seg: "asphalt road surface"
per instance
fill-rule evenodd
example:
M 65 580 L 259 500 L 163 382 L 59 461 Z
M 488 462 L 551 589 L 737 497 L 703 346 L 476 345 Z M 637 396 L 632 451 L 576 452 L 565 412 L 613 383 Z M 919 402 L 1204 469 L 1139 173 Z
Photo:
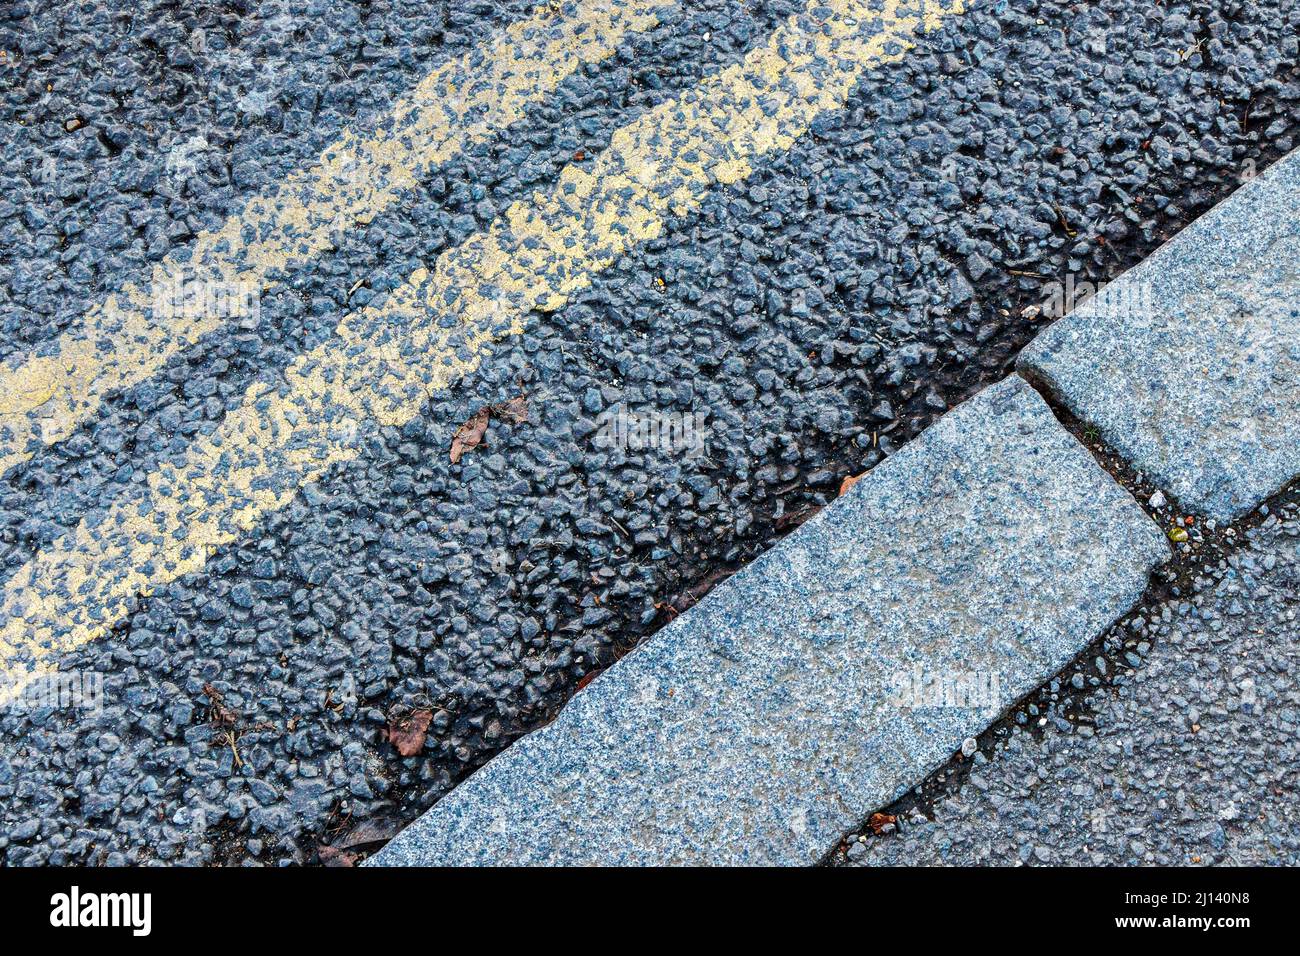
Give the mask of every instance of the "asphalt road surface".
M 114 2 L 10 4 L 0 29 L 5 148 L 0 155 L 0 467 L 0 665 L 13 687 L 48 670 L 103 677 L 98 707 L 6 707 L 0 718 L 0 858 L 9 863 L 317 862 L 320 847 L 398 827 L 520 734 L 547 721 L 580 684 L 835 495 L 840 479 L 870 467 L 978 387 L 1004 375 L 1057 289 L 1106 282 L 1297 142 L 1297 0 L 1186 3 L 838 2 L 416 3 L 230 3 L 193 12 L 176 3 Z

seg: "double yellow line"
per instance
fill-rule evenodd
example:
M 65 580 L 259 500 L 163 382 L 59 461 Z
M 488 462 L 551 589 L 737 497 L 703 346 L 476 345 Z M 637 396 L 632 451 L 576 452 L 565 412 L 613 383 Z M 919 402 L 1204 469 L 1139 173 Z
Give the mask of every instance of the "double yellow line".
M 675 0 L 604 0 L 584 4 L 579 15 L 560 16 L 543 4 L 536 15 L 511 25 L 493 40 L 432 72 L 368 131 L 349 131 L 324 149 L 312 164 L 268 195 L 252 199 L 218 229 L 200 234 L 181 256 L 167 256 L 143 284 L 130 283 L 94 307 L 50 345 L 0 364 L 0 474 L 31 457 L 30 449 L 66 439 L 80 423 L 95 414 L 105 396 L 151 377 L 171 358 L 225 321 L 212 313 L 174 317 L 153 315 L 154 290 L 170 288 L 178 281 L 262 287 L 275 272 L 307 262 L 329 248 L 337 234 L 363 224 L 390 208 L 431 170 L 522 118 L 527 107 L 551 94 L 567 76 L 583 66 L 609 58 L 628 35 L 654 27 L 660 11 L 675 5 Z
M 49 546 L 11 579 L 0 599 L 0 659 L 9 675 L 45 670 L 58 655 L 104 633 L 128 614 L 137 595 L 201 567 L 212 549 L 233 542 L 294 497 L 299 487 L 359 453 L 353 436 L 368 421 L 399 426 L 415 416 L 428 398 L 478 366 L 486 346 L 503 335 L 520 333 L 531 310 L 555 310 L 633 245 L 660 235 L 668 218 L 695 210 L 711 188 L 741 181 L 763 156 L 789 148 L 821 113 L 841 106 L 865 70 L 903 57 L 918 33 L 961 11 L 961 0 L 905 3 L 900 0 L 827 0 L 790 19 L 744 59 L 619 130 L 589 171 L 568 166 L 552 190 L 511 206 L 491 228 L 441 257 L 433 271 L 419 270 L 381 306 L 357 312 L 338 325 L 336 338 L 294 360 L 278 386 L 254 385 L 214 434 L 197 439 L 180 465 L 164 465 L 140 488 Z

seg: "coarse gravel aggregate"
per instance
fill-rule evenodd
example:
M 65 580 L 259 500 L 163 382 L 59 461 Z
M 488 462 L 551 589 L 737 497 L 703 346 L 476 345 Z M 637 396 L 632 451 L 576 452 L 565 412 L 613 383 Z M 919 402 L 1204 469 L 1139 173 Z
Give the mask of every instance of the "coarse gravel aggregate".
M 872 865 L 1296 865 L 1300 860 L 1300 817 L 1294 796 L 1300 783 L 1300 683 L 1300 496 L 1293 490 L 1257 514 L 1237 546 L 1193 567 L 1180 594 L 1154 595 L 1106 636 L 1094 662 L 1085 658 L 1064 671 L 1032 713 L 1022 709 L 1004 732 L 985 741 L 958 773 L 951 766 L 921 787 L 926 799 L 893 809 L 897 820 L 882 827 L 883 834 L 854 836 L 831 856 L 832 862 Z
M 401 430 L 376 428 L 361 459 L 339 468 L 202 570 L 155 592 L 113 636 L 72 653 L 60 667 L 108 673 L 107 706 L 96 718 L 61 713 L 0 715 L 0 858 L 11 864 L 87 862 L 302 863 L 360 822 L 405 823 L 517 736 L 551 719 L 576 686 L 831 498 L 842 476 L 869 468 L 977 387 L 1002 377 L 1033 332 L 1046 281 L 1109 279 L 1296 142 L 1298 2 L 1107 3 L 981 3 L 863 82 L 844 111 L 612 267 L 564 309 L 532 316 L 523 338 L 499 344 L 484 366 Z M 354 12 L 322 3 L 305 23 L 284 11 L 279 32 L 232 25 L 198 69 L 170 62 L 175 37 L 147 42 L 136 28 L 97 26 L 95 11 L 122 8 L 19 5 L 2 43 L 33 71 L 5 92 L 3 110 L 27 127 L 4 158 L 2 212 L 17 228 L 0 253 L 3 350 L 17 351 L 48 337 L 137 266 L 178 246 L 248 191 L 266 184 L 353 118 L 378 108 L 443 57 L 443 39 L 461 49 L 525 5 L 443 4 L 420 21 L 425 5 L 371 4 Z M 441 171 L 403 203 L 264 295 L 257 327 L 214 333 L 153 379 L 109 402 L 99 418 L 9 474 L 0 490 L 0 565 L 8 571 L 220 420 L 249 384 L 326 337 L 344 311 L 374 302 L 411 270 L 486 225 L 507 203 L 553 181 L 563 165 L 597 153 L 628 119 L 739 57 L 797 4 L 690 2 L 610 60 L 565 80 L 553 102 Z M 706 414 L 705 455 L 596 447 L 598 417 L 616 409 Z M 450 464 L 450 436 L 479 406 L 526 393 L 531 422 L 489 428 L 488 445 Z M 423 752 L 402 759 L 385 739 L 389 720 L 418 708 L 434 713 Z M 64 124 L 114 42 L 122 90 L 88 102 L 84 128 Z M 157 4 L 140 21 L 171 35 L 193 29 L 175 5 Z M 212 723 L 207 683 L 239 721 L 236 742 Z M 34 179 L 56 157 L 52 184 Z

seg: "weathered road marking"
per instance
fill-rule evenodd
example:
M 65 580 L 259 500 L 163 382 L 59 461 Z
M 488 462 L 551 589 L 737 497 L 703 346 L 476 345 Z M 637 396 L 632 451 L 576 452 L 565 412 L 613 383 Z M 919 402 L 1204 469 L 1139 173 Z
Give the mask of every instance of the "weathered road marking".
M 433 71 L 370 131 L 350 131 L 323 150 L 314 163 L 271 194 L 253 199 L 215 231 L 202 233 L 182 254 L 166 257 L 143 284 L 131 283 L 92 309 L 52 344 L 0 364 L 0 473 L 30 457 L 30 443 L 51 444 L 69 436 L 79 423 L 95 413 L 105 395 L 147 379 L 177 353 L 227 321 L 213 312 L 171 318 L 152 314 L 153 290 L 173 288 L 177 281 L 251 286 L 259 290 L 273 272 L 304 262 L 329 248 L 336 233 L 368 222 L 388 208 L 435 167 L 522 118 L 526 107 L 545 98 L 578 67 L 608 58 L 628 34 L 646 30 L 658 22 L 657 12 L 674 5 L 674 0 L 582 3 L 580 12 L 561 17 L 548 9 L 504 29 L 498 37 Z
M 762 155 L 788 148 L 819 114 L 842 105 L 864 70 L 903 58 L 917 29 L 931 29 L 963 7 L 960 1 L 907 6 L 897 0 L 830 0 L 790 19 L 763 45 L 734 65 L 620 130 L 589 173 L 569 166 L 551 194 L 513 205 L 494 227 L 441 258 L 432 274 L 420 269 L 379 308 L 363 310 L 340 323 L 338 337 L 293 361 L 279 386 L 253 385 L 215 434 L 197 440 L 180 465 L 167 464 L 150 476 L 146 486 L 59 539 L 14 575 L 0 600 L 0 655 L 10 676 L 49 668 L 54 657 L 100 635 L 126 617 L 137 595 L 201 567 L 211 550 L 234 541 L 334 465 L 358 455 L 357 433 L 367 421 L 397 426 L 413 418 L 429 397 L 477 367 L 486 346 L 503 335 L 520 333 L 531 309 L 555 310 L 627 249 L 662 232 L 668 216 L 693 210 L 713 186 L 738 182 Z

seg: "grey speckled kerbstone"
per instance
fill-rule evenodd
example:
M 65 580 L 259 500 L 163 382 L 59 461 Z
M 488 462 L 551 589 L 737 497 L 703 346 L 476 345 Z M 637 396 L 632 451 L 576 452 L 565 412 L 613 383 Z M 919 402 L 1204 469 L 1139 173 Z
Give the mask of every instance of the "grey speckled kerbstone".
M 1134 603 L 1167 550 L 1158 528 L 1057 422 L 1038 394 L 1014 377 L 979 394 L 869 474 L 855 488 L 581 691 L 552 724 L 516 742 L 405 830 L 374 859 L 380 864 L 808 864 L 816 861 L 868 812 L 904 792 L 1010 704 L 1050 676 Z M 926 682 L 966 676 L 994 694 L 970 707 L 937 707 Z
M 1186 506 L 1225 520 L 1239 517 L 1300 473 L 1300 151 L 1294 152 L 1189 227 L 1094 298 L 1045 331 L 1020 357 L 1021 370 L 1042 380 L 1079 417 L 1097 426 L 1103 438 L 1137 467 L 1148 473 Z

